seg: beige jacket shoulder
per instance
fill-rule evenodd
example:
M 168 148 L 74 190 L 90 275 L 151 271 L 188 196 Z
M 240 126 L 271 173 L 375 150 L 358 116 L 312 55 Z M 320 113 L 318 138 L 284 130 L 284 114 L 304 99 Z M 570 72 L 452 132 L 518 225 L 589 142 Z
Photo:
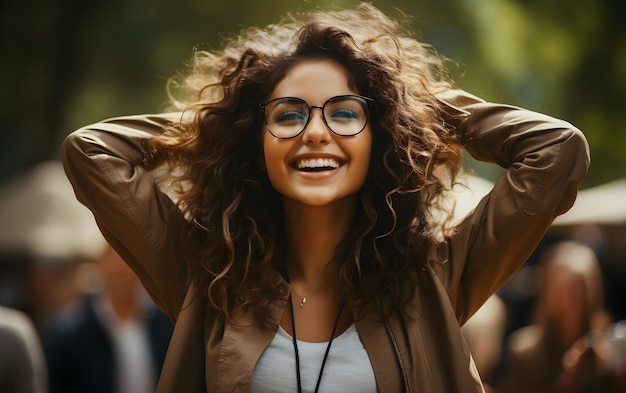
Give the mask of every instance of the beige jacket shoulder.
M 492 191 L 460 225 L 456 236 L 449 242 L 431 250 L 429 263 L 415 292 L 409 319 L 395 314 L 388 322 L 380 321 L 373 312 L 357 323 L 357 330 L 371 360 L 379 392 L 481 392 L 482 387 L 469 353 L 461 337 L 459 327 L 481 306 L 484 301 L 519 268 L 534 249 L 555 217 L 570 208 L 575 199 L 578 184 L 589 166 L 588 146 L 582 133 L 567 122 L 511 106 L 487 103 L 462 91 L 453 90 L 439 96 L 447 123 L 455 129 L 468 152 L 479 160 L 498 164 L 507 170 L 496 182 Z M 270 312 L 274 327 L 264 330 L 245 309 L 235 314 L 236 324 L 227 324 L 206 305 L 202 297 L 193 297 L 185 268 L 179 261 L 175 233 L 191 227 L 144 166 L 144 146 L 147 140 L 160 131 L 172 115 L 145 115 L 112 119 L 82 128 L 67 137 L 63 150 L 64 166 L 79 200 L 92 210 L 104 235 L 137 273 L 154 300 L 176 323 L 158 390 L 162 392 L 249 392 L 252 373 L 258 359 L 274 336 L 289 293 L 289 287 L 277 272 L 276 284 L 283 295 Z

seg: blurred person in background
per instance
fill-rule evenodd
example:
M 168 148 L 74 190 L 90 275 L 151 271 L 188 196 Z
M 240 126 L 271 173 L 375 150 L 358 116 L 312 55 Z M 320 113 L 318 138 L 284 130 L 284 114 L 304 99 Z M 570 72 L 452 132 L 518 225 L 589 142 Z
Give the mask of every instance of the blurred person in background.
M 30 318 L 23 312 L 0 306 L 0 393 L 48 393 L 48 385 L 46 364 L 40 339 Z
M 86 297 L 76 309 L 58 319 L 52 328 L 48 340 L 47 354 L 49 366 L 51 393 L 147 393 L 155 390 L 173 327 L 171 322 L 149 299 L 135 274 L 110 246 L 95 262 L 100 281 L 100 290 Z
M 507 340 L 505 373 L 503 380 L 503 392 L 568 393 L 595 392 L 599 393 L 624 392 L 623 369 L 611 367 L 612 359 L 616 359 L 618 347 L 613 345 L 606 334 L 611 322 L 610 316 L 605 309 L 603 297 L 603 285 L 600 267 L 594 251 L 580 242 L 564 241 L 551 246 L 540 258 L 542 281 L 535 305 L 535 320 L 533 324 L 514 331 Z

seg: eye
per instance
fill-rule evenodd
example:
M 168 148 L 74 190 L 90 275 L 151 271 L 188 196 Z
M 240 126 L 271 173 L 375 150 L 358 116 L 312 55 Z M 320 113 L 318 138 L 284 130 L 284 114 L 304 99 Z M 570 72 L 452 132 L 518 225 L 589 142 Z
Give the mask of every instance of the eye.
M 299 121 L 306 120 L 307 116 L 306 113 L 302 113 L 301 111 L 295 110 L 291 109 L 293 110 L 290 110 L 284 111 L 280 113 L 275 117 L 275 121 L 279 123 L 284 122 Z
M 347 109 L 340 109 L 336 110 L 331 113 L 330 117 L 334 119 L 347 119 L 345 120 L 354 119 L 359 119 L 360 115 L 357 113 L 351 110 L 346 108 Z

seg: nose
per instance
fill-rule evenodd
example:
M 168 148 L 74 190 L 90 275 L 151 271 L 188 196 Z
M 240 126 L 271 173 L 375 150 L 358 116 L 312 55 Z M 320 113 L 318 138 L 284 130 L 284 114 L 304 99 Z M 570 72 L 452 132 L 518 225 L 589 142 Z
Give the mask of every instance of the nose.
M 311 106 L 311 109 L 309 121 L 304 130 L 302 137 L 303 142 L 307 144 L 324 144 L 329 142 L 331 137 L 331 132 L 325 122 L 323 116 L 323 111 L 322 107 L 316 106 Z M 319 109 L 319 113 L 315 115 L 314 109 Z

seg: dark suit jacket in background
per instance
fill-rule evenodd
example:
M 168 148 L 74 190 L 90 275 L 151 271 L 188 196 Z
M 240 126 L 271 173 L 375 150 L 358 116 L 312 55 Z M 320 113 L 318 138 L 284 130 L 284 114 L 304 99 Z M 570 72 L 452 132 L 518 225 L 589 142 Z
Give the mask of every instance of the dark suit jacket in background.
M 50 393 L 114 393 L 115 370 L 112 343 L 108 332 L 96 314 L 94 306 L 95 298 L 91 295 L 85 301 L 82 309 L 69 319 L 57 324 L 52 330 L 47 338 L 46 351 L 49 367 Z M 146 311 L 146 320 L 155 376 L 155 386 L 161 371 L 164 359 L 173 329 L 173 324 L 164 314 L 155 307 L 149 307 Z

